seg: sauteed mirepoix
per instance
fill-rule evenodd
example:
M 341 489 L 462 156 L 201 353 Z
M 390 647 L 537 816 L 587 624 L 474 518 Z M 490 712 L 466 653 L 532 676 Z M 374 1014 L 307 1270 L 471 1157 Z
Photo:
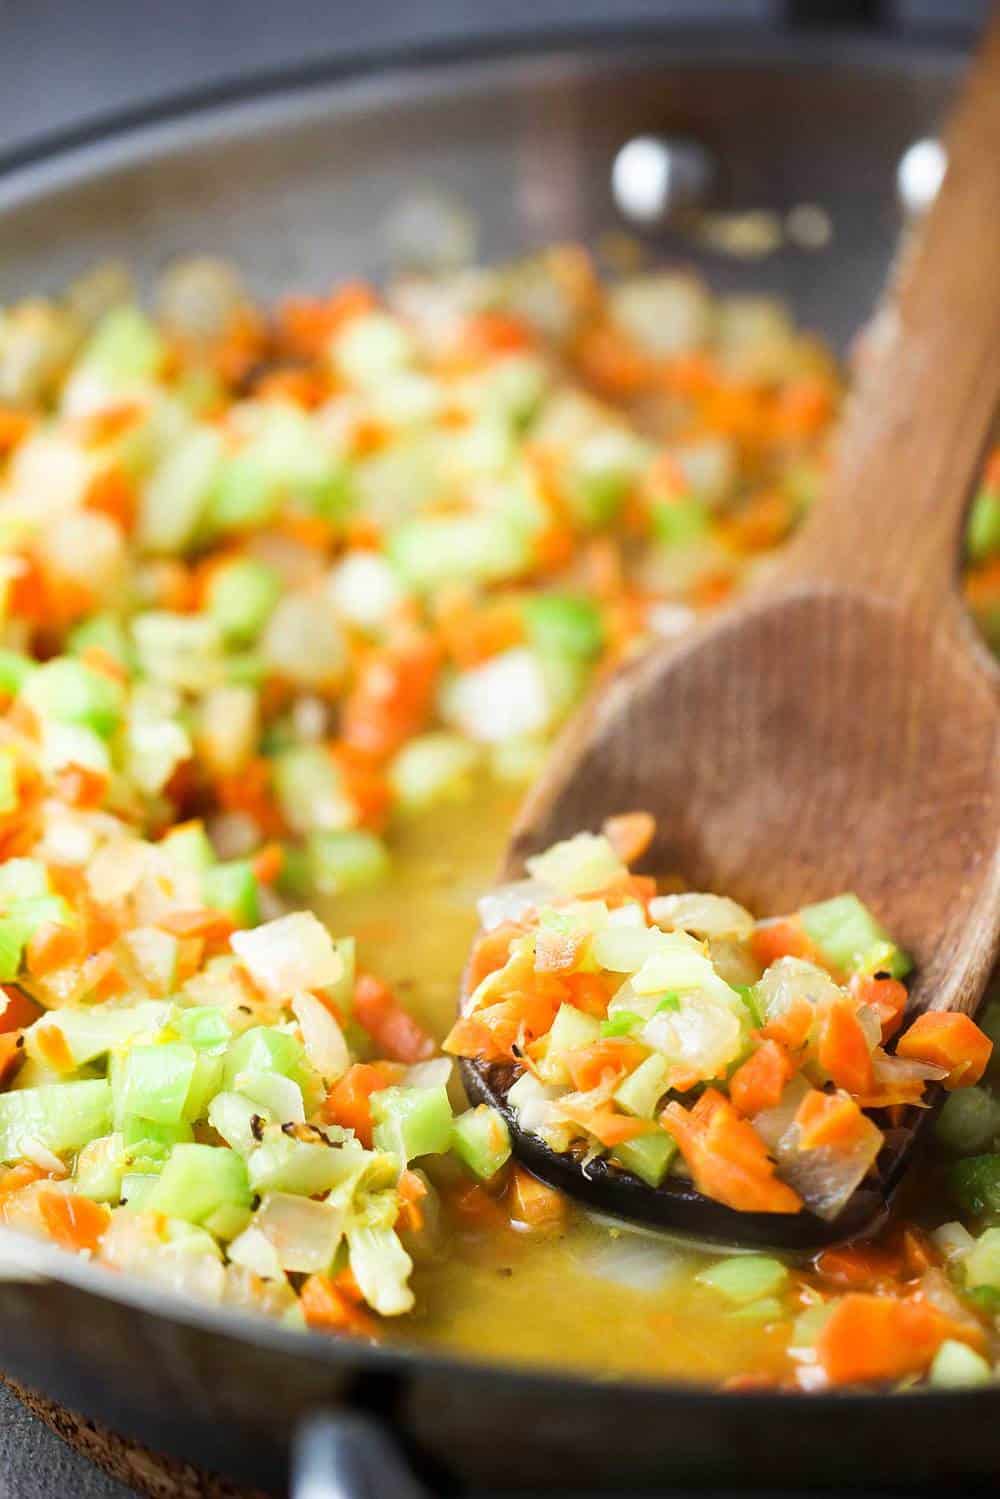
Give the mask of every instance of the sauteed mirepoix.
M 175 267 L 145 314 L 116 270 L 96 272 L 59 299 L 0 310 L 0 980 L 3 984 L 0 1211 L 6 1224 L 175 1290 L 349 1337 L 404 1340 L 613 1373 L 793 1384 L 991 1379 L 1000 1284 L 1000 1106 L 988 1085 L 989 1037 L 900 1033 L 905 962 L 872 915 L 847 896 L 775 929 L 726 908 L 666 884 L 654 900 L 609 902 L 597 969 L 566 926 L 610 880 L 559 890 L 553 918 L 504 913 L 587 972 L 526 1042 L 524 1081 L 541 1120 L 555 1088 L 581 1096 L 565 1144 L 614 1151 L 647 1180 L 683 1168 L 715 1195 L 765 1183 L 791 1209 L 820 1190 L 775 1135 L 745 1122 L 795 1099 L 794 1129 L 833 1130 L 831 1098 L 868 1142 L 851 1157 L 855 1183 L 877 1149 L 867 1109 L 918 1097 L 927 1078 L 958 1084 L 939 1117 L 939 1152 L 903 1213 L 878 1243 L 825 1251 L 813 1265 L 696 1252 L 590 1220 L 513 1164 L 504 1120 L 465 1103 L 442 1046 L 497 850 L 553 732 L 594 679 L 655 637 L 679 633 L 769 561 L 817 492 L 842 388 L 831 358 L 770 302 L 715 298 L 686 272 L 602 285 L 584 252 L 565 247 L 518 265 L 375 289 L 358 284 L 257 309 L 230 268 L 206 260 Z M 967 599 L 989 637 L 1000 642 L 1000 464 L 993 462 L 969 520 Z M 637 978 L 664 940 L 728 991 L 711 1061 L 692 1052 L 688 975 L 644 990 Z M 804 1071 L 780 1020 L 796 1010 L 790 980 L 827 985 L 823 1027 Z M 708 1136 L 739 1148 L 714 1189 Z M 822 1187 L 828 1212 L 851 1185 L 844 1173 Z M 455 1029 L 448 1050 L 475 1051 L 469 1030 Z

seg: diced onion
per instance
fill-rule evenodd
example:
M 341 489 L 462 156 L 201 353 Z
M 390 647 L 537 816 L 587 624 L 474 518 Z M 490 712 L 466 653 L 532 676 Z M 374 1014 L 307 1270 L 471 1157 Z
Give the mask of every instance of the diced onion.
M 340 1027 L 328 1008 L 311 993 L 303 991 L 293 996 L 290 1003 L 301 1029 L 306 1054 L 311 1064 L 328 1084 L 337 1081 L 350 1066 L 350 1052 Z

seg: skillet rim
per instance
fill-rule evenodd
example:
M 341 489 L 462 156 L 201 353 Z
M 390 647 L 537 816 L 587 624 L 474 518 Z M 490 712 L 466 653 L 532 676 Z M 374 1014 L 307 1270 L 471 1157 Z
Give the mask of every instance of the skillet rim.
M 0 226 L 5 213 L 54 197 L 98 179 L 217 138 L 252 138 L 266 124 L 280 131 L 349 108 L 392 83 L 395 106 L 426 95 L 486 88 L 498 82 L 513 84 L 534 69 L 547 68 L 549 77 L 649 69 L 662 59 L 677 68 L 765 67 L 829 68 L 831 38 L 835 35 L 840 67 L 874 74 L 903 71 L 918 62 L 950 80 L 967 54 L 957 38 L 872 36 L 850 29 L 776 32 L 768 22 L 732 22 L 724 35 L 704 23 L 668 23 L 661 18 L 636 21 L 626 33 L 620 22 L 517 32 L 474 42 L 458 37 L 407 48 L 386 46 L 359 53 L 348 60 L 327 57 L 311 63 L 236 76 L 165 96 L 147 105 L 112 112 L 82 126 L 36 137 L 0 155 Z M 374 1346 L 290 1328 L 237 1308 L 214 1307 L 72 1256 L 54 1245 L 0 1227 L 0 1281 L 58 1282 L 80 1293 L 216 1336 L 235 1345 L 256 1345 L 286 1356 L 304 1356 L 321 1367 L 404 1376 L 420 1368 L 435 1376 L 513 1384 L 523 1393 L 598 1395 L 605 1390 L 624 1397 L 706 1408 L 751 1400 L 756 1408 L 782 1416 L 806 1399 L 811 1410 L 868 1410 L 889 1400 L 913 1413 L 996 1408 L 1000 1385 L 960 1390 L 914 1387 L 901 1392 L 734 1390 L 679 1379 L 602 1377 L 508 1360 L 464 1358 L 420 1345 Z

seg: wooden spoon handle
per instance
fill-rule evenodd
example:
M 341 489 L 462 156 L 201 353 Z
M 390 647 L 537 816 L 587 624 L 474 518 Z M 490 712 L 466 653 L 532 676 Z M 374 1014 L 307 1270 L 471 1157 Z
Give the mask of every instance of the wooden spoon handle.
M 845 418 L 830 487 L 789 554 L 787 576 L 828 579 L 900 598 L 929 615 L 954 613 L 963 518 L 1000 416 L 1000 9 L 996 5 L 947 136 L 948 169 L 936 202 L 914 237 L 902 249 L 891 290 L 867 336 L 864 360 Z

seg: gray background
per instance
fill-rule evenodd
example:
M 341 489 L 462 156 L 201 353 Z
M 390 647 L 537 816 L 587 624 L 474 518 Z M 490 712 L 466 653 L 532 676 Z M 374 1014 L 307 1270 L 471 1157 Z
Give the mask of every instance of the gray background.
M 323 68 L 326 64 L 402 47 L 414 52 L 480 36 L 498 41 L 631 24 L 638 32 L 669 16 L 705 20 L 707 10 L 757 25 L 785 12 L 781 0 L 350 0 L 266 0 L 258 5 L 251 0 L 0 0 L 0 164 L 33 155 L 61 138 L 94 129 L 112 115 L 144 111 L 170 99 L 206 89 L 225 88 L 254 74 Z M 73 1453 L 0 1385 L 0 1496 L 4 1499 L 128 1499 L 131 1492 Z M 893 0 L 879 8 L 886 24 L 909 31 L 969 29 L 984 12 L 986 0 Z M 805 21 L 831 15 L 840 20 L 874 5 L 801 1 L 794 7 Z

